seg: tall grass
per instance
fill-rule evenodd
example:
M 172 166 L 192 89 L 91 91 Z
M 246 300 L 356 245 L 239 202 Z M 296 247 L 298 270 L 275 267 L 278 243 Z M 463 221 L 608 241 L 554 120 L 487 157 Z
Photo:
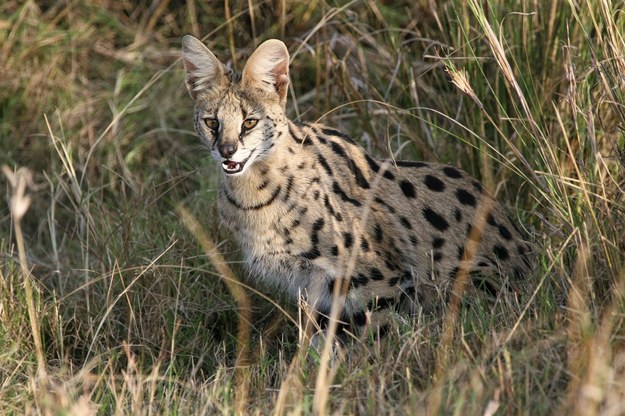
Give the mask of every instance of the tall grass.
M 538 2 L 527 0 L 298 2 L 294 1 L 22 2 L 9 0 L 0 4 L 0 162 L 6 203 L 0 204 L 0 407 L 3 413 L 68 414 L 346 413 L 501 414 L 624 414 L 625 220 L 625 29 L 625 2 L 604 0 Z M 490 306 L 465 298 L 453 320 L 419 311 L 413 319 L 395 316 L 390 334 L 381 340 L 357 342 L 343 359 L 330 360 L 331 368 L 301 345 L 305 312 L 250 284 L 240 264 L 241 254 L 218 224 L 215 202 L 219 171 L 192 133 L 191 104 L 182 81 L 178 40 L 187 32 L 203 38 L 219 57 L 239 69 L 253 48 L 268 37 L 282 37 L 292 54 L 290 108 L 293 119 L 316 120 L 339 127 L 377 156 L 433 160 L 457 164 L 480 178 L 505 204 L 534 245 L 534 274 L 527 277 L 527 292 Z M 193 233 L 186 228 L 180 205 L 197 219 Z M 210 238 L 200 239 L 199 228 Z

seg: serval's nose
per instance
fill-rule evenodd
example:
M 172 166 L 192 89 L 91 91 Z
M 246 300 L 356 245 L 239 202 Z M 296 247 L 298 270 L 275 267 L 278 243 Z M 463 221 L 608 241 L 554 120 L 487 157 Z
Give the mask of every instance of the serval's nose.
M 237 145 L 235 144 L 222 144 L 218 145 L 218 150 L 220 154 L 223 158 L 228 159 L 235 153 L 237 149 Z

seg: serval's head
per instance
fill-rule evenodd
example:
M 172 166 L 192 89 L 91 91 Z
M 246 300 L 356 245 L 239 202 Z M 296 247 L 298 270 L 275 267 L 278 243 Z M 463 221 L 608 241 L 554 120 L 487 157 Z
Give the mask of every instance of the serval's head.
M 269 40 L 260 45 L 249 58 L 240 76 L 230 73 L 211 51 L 196 38 L 188 35 L 182 39 L 183 60 L 186 72 L 186 86 L 195 103 L 195 128 L 199 136 L 209 145 L 213 158 L 219 162 L 227 175 L 241 175 L 257 160 L 261 160 L 271 152 L 277 125 L 285 123 L 285 108 L 288 86 L 288 72 L 289 56 L 285 44 L 278 40 Z

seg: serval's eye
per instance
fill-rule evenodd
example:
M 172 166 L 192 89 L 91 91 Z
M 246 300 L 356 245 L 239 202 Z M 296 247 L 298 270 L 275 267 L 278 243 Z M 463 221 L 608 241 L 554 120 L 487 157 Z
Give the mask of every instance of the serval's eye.
M 211 118 L 205 118 L 204 121 L 205 124 L 209 129 L 214 130 L 218 129 L 219 125 L 219 121 L 217 119 Z
M 258 121 L 257 119 L 247 119 L 245 120 L 244 120 L 242 125 L 245 130 L 248 130 L 253 128 L 257 125 Z

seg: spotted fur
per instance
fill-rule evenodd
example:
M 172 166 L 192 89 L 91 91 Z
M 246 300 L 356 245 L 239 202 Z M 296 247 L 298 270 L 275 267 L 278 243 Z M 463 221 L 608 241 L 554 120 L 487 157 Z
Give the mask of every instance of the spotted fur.
M 406 294 L 421 303 L 440 301 L 431 290 L 447 293 L 460 270 L 467 269 L 477 290 L 495 296 L 508 281 L 524 278 L 528 274 L 527 245 L 500 205 L 491 198 L 478 181 L 454 166 L 416 161 L 384 161 L 374 159 L 345 134 L 324 125 L 292 122 L 285 115 L 289 57 L 285 44 L 276 40 L 265 41 L 250 57 L 239 79 L 230 75 L 213 54 L 197 39 L 186 35 L 182 41 L 187 88 L 195 102 L 195 129 L 223 168 L 219 198 L 219 210 L 222 221 L 242 248 L 252 277 L 289 294 L 295 302 L 301 294 L 319 314 L 318 323 L 324 327 L 332 304 L 332 294 L 339 281 L 343 286 L 344 307 L 340 317 L 343 324 L 358 328 L 365 324 L 368 316 L 374 316 L 393 306 Z M 477 252 L 471 257 L 465 248 L 472 237 L 480 242 Z M 472 232 L 481 214 L 485 228 L 479 233 Z

